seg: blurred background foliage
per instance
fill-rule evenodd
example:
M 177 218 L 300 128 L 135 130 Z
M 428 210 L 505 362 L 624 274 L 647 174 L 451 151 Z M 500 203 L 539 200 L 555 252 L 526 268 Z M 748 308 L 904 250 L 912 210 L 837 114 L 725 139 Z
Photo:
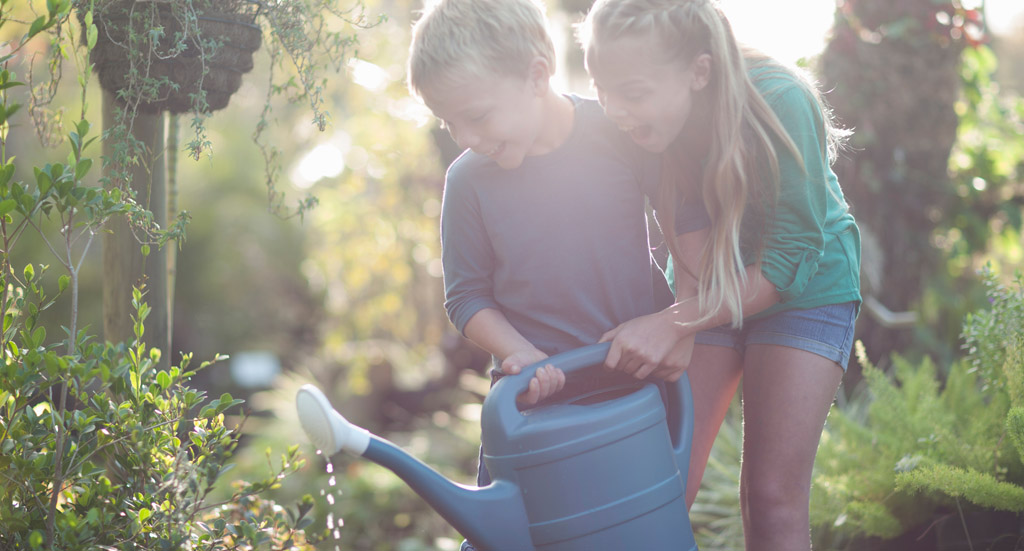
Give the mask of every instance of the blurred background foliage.
M 401 483 L 374 465 L 336 458 L 332 474 L 299 432 L 293 405 L 294 390 L 304 382 L 315 382 L 350 419 L 401 444 L 451 478 L 468 484 L 473 480 L 487 357 L 456 335 L 444 315 L 438 227 L 444 168 L 457 152 L 422 106 L 409 97 L 404 81 L 409 29 L 421 2 L 414 0 L 367 0 L 365 12 L 389 17 L 382 25 L 360 33 L 357 58 L 325 83 L 326 130 L 320 133 L 301 104 L 275 107 L 270 127 L 282 161 L 282 190 L 294 201 L 312 193 L 320 204 L 301 218 L 284 219 L 270 212 L 260 150 L 248 135 L 266 94 L 257 85 L 269 67 L 258 65 L 228 106 L 207 121 L 212 153 L 196 161 L 178 150 L 179 207 L 191 215 L 186 241 L 178 254 L 172 353 L 191 352 L 200 360 L 227 353 L 233 359 L 203 372 L 197 383 L 214 395 L 227 391 L 247 399 L 252 412 L 237 459 L 236 475 L 266 468 L 267 452 L 301 442 L 311 457 L 307 468 L 279 490 L 284 502 L 312 492 L 317 500 L 317 528 L 329 532 L 327 548 L 366 550 L 456 549 L 460 537 Z M 912 361 L 929 356 L 942 372 L 959 356 L 964 315 L 985 306 L 985 291 L 976 271 L 987 262 L 1005 279 L 1024 266 L 1020 213 L 1024 194 L 1024 24 L 1007 36 L 984 37 L 979 45 L 949 33 L 969 15 L 959 2 L 845 0 L 838 11 L 832 39 L 820 59 L 804 60 L 820 77 L 842 123 L 858 132 L 839 170 L 856 216 L 882 249 L 872 292 L 891 310 L 915 312 L 918 322 L 903 328 L 890 328 L 863 314 L 857 331 L 873 363 L 884 370 L 893 351 Z M 721 534 L 739 534 L 735 495 L 739 431 L 724 430 L 725 444 L 716 448 L 705 490 L 710 499 L 695 517 L 695 528 L 717 549 L 729 549 Z M 99 250 L 82 271 L 82 323 L 102 328 Z M 44 164 L 48 145 L 33 135 L 31 114 L 22 112 L 11 147 L 24 167 Z M 550 2 L 550 10 L 563 33 L 589 2 Z M 578 55 L 567 55 L 569 82 L 582 82 Z M 61 89 L 51 107 L 57 113 L 76 103 Z M 857 387 L 856 365 L 846 387 Z M 88 102 L 100 105 L 98 88 Z

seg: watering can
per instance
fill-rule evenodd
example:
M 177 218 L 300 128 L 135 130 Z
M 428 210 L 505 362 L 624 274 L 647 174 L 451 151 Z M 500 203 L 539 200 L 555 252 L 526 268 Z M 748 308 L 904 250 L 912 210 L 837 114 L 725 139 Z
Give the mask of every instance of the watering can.
M 641 381 L 610 387 L 520 412 L 515 399 L 525 390 L 537 369 L 550 363 L 567 374 L 587 369 L 600 369 L 610 345 L 603 343 L 561 353 L 523 369 L 520 374 L 501 378 L 489 392 L 482 409 L 483 460 L 494 481 L 484 488 L 453 483 L 396 445 L 346 421 L 315 386 L 303 385 L 296 398 L 300 422 L 312 442 L 329 456 L 345 450 L 386 467 L 398 475 L 480 551 L 618 551 L 637 549 L 653 551 L 697 550 L 684 501 L 693 425 L 692 400 L 688 378 L 684 375 L 676 383 L 666 383 L 664 392 L 658 385 Z

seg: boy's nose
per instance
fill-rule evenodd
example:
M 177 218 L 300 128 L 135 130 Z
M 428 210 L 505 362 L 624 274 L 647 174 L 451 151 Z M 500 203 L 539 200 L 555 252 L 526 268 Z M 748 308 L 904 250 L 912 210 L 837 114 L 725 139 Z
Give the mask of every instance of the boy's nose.
M 480 141 L 479 136 L 472 132 L 460 131 L 457 132 L 453 127 L 450 131 L 453 139 L 461 149 L 470 149 L 478 145 Z

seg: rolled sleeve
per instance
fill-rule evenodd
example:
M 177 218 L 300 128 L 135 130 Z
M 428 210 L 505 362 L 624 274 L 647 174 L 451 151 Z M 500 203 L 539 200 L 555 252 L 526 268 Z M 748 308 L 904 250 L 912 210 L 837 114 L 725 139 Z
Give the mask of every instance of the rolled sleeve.
M 762 272 L 768 280 L 774 284 L 780 296 L 781 303 L 788 302 L 801 296 L 808 283 L 817 271 L 819 262 L 823 254 L 821 251 L 811 249 L 795 250 L 784 251 L 776 250 L 765 250 L 762 262 Z
M 445 288 L 445 308 L 449 318 L 458 331 L 464 334 L 465 326 L 475 313 L 486 308 L 499 308 L 493 294 L 494 253 L 487 237 L 487 232 L 482 222 L 478 201 L 471 187 L 459 179 L 457 171 L 453 169 L 448 174 L 442 201 L 441 230 L 443 277 Z
M 766 278 L 775 285 L 784 303 L 800 296 L 816 273 L 824 251 L 829 188 L 827 184 L 828 160 L 823 146 L 825 138 L 821 112 L 812 94 L 793 81 L 766 95 L 766 99 L 776 113 L 801 155 L 803 162 L 802 167 L 785 146 L 779 142 L 774 144 L 779 160 L 780 177 L 778 198 L 766 229 L 761 269 Z

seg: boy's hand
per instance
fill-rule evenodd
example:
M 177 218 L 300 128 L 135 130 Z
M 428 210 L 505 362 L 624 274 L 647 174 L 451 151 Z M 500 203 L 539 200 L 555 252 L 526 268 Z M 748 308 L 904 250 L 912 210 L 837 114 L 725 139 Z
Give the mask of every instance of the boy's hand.
M 507 375 L 516 375 L 525 367 L 541 361 L 549 357 L 541 351 L 535 348 L 530 348 L 514 352 L 503 359 L 500 367 L 502 372 Z
M 534 377 L 530 382 L 527 391 L 517 397 L 517 402 L 522 406 L 531 406 L 561 390 L 565 383 L 565 374 L 559 369 L 547 365 L 537 370 Z M 502 360 L 501 371 L 508 375 L 518 374 L 525 367 L 546 359 L 547 355 L 535 348 L 516 352 Z
M 565 373 L 551 365 L 545 365 L 536 371 L 534 378 L 530 380 L 527 391 L 521 394 L 517 398 L 517 403 L 522 406 L 532 406 L 544 399 L 554 394 L 563 388 L 565 383 Z

